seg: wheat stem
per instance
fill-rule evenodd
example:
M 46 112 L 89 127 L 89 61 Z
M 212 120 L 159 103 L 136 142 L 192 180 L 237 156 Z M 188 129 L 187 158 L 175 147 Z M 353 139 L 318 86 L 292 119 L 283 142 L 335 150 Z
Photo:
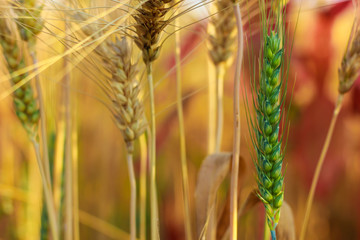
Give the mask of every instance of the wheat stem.
M 325 159 L 326 154 L 328 150 L 329 146 L 337 119 L 339 112 L 340 112 L 343 100 L 343 95 L 339 94 L 336 104 L 328 131 L 326 137 L 321 153 L 320 157 L 317 163 L 311 186 L 307 200 L 305 215 L 303 222 L 300 236 L 299 240 L 304 240 L 305 238 L 308 223 L 309 219 L 315 192 L 316 188 L 319 178 L 321 169 Z
M 267 222 L 267 217 L 265 213 L 264 229 L 263 238 L 263 240 L 269 240 L 270 235 L 268 234 L 270 234 L 270 230 L 269 226 Z
M 216 104 L 216 78 L 212 73 L 213 67 L 213 63 L 208 58 L 208 72 L 210 73 L 208 77 L 209 78 L 208 87 L 208 154 L 210 154 L 214 153 L 215 149 L 216 135 L 216 118 L 213 116 L 216 116 L 217 109 Z
M 238 204 L 237 200 L 238 192 L 238 174 L 239 168 L 240 146 L 240 130 L 241 126 L 240 121 L 240 98 L 239 94 L 240 90 L 241 72 L 242 63 L 243 57 L 243 33 L 241 15 L 239 4 L 238 3 L 234 5 L 234 10 L 238 32 L 237 33 L 237 39 L 238 45 L 237 52 L 236 67 L 236 71 L 234 81 L 234 101 L 233 105 L 234 117 L 234 132 L 233 149 L 232 164 L 231 179 L 230 206 L 230 240 L 237 240 L 237 210 Z
M 80 239 L 79 218 L 79 197 L 78 192 L 79 194 L 78 185 L 79 187 L 78 180 L 78 141 L 77 122 L 75 125 L 75 120 L 73 125 L 72 126 L 71 138 L 72 137 L 71 149 L 73 168 L 73 213 L 74 235 L 74 240 L 78 240 Z M 73 119 L 78 119 L 77 116 L 77 110 L 76 112 L 77 107 L 75 99 L 74 100 L 72 105 L 73 107 L 73 115 L 74 113 Z
M 134 169 L 133 160 L 133 151 L 134 145 L 133 147 L 133 142 L 127 142 L 127 161 L 129 176 L 131 192 L 130 203 L 130 240 L 135 240 L 136 238 L 136 202 L 137 204 L 136 197 L 136 182 Z
M 186 240 L 192 240 L 192 227 L 191 229 L 192 224 L 190 212 L 189 187 L 188 173 L 188 169 L 186 155 L 186 140 L 185 133 L 184 120 L 182 100 L 181 65 L 181 56 L 180 35 L 180 31 L 175 31 L 175 39 L 176 45 L 175 49 L 176 71 L 176 88 L 177 104 L 177 108 L 179 124 L 180 146 L 180 153 L 182 174 L 183 196 L 185 212 L 185 224 Z M 175 26 L 179 25 L 178 20 L 180 19 L 176 18 L 175 22 Z
M 54 240 L 59 240 L 59 233 L 57 221 L 57 217 L 55 208 L 54 201 L 50 184 L 47 180 L 46 174 L 44 168 L 42 158 L 41 160 L 40 147 L 38 141 L 36 140 L 34 135 L 31 139 L 36 155 L 37 162 L 39 170 L 41 175 L 43 186 L 46 204 L 50 222 L 52 238 Z
M 65 93 L 65 123 L 66 121 L 65 128 L 65 137 L 66 135 L 65 144 L 65 213 L 66 211 L 65 218 L 65 224 L 66 228 L 64 236 L 66 240 L 72 240 L 74 236 L 73 233 L 74 224 L 73 221 L 73 209 L 74 205 L 73 198 L 73 171 L 72 148 L 72 127 L 71 104 L 70 85 L 70 81 L 69 76 L 67 73 L 64 79 L 66 88 Z M 67 59 L 64 60 L 65 67 L 69 67 L 67 63 Z
M 139 137 L 140 147 L 141 156 L 140 165 L 140 216 L 140 239 L 142 240 L 146 240 L 146 183 L 147 155 L 147 146 L 145 134 L 143 134 Z
M 276 240 L 276 231 L 274 230 L 272 230 L 270 231 L 272 240 Z
M 49 162 L 48 144 L 47 137 L 46 117 L 45 108 L 43 97 L 43 93 L 41 87 L 40 79 L 38 74 L 36 74 L 35 77 L 35 85 L 38 96 L 40 115 L 41 140 L 43 148 L 43 158 L 45 174 L 46 177 L 48 182 L 51 183 L 51 178 Z M 38 63 L 37 57 L 35 52 L 31 51 L 30 54 L 31 57 L 34 65 L 34 72 L 37 73 L 38 69 L 37 65 Z
M 223 120 L 224 116 L 223 115 L 223 98 L 225 70 L 225 62 L 219 63 L 221 64 L 216 65 L 216 89 L 217 109 L 217 113 L 216 120 L 217 118 L 216 131 L 216 135 L 215 152 L 220 152 L 222 139 L 223 127 Z
M 151 217 L 151 239 L 154 240 L 159 239 L 158 220 L 158 212 L 156 182 L 156 132 L 155 111 L 155 107 L 154 90 L 152 70 L 152 62 L 146 62 L 147 74 L 147 78 L 149 87 L 150 101 L 151 120 L 150 147 L 150 195 Z

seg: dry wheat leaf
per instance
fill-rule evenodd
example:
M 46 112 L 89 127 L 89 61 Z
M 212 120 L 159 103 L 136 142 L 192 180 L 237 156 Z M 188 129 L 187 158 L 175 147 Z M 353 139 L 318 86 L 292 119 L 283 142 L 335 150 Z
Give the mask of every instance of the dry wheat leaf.
M 295 240 L 295 226 L 293 213 L 291 208 L 289 204 L 285 201 L 284 201 L 282 206 L 281 209 L 281 214 L 279 222 L 277 227 L 276 230 L 277 239 L 280 240 Z
M 195 192 L 196 206 L 197 225 L 197 229 L 198 235 L 202 232 L 204 227 L 209 219 L 208 218 L 210 210 L 217 208 L 215 203 L 217 192 L 221 184 L 224 180 L 226 176 L 230 173 L 231 165 L 232 153 L 225 152 L 223 153 L 217 153 L 207 156 L 203 162 L 201 167 L 199 171 L 197 183 Z M 240 156 L 239 173 L 239 179 L 245 174 L 245 163 L 244 159 Z
M 242 204 L 241 204 L 238 212 L 238 216 L 239 218 L 244 215 L 255 206 L 259 203 L 261 203 L 261 202 L 257 195 L 257 188 L 256 188 L 249 191 L 244 190 L 242 191 L 245 191 L 244 196 L 246 196 L 246 200 L 244 197 L 244 200 Z M 217 239 L 221 239 L 226 240 L 224 239 L 229 239 L 229 223 L 226 227 L 226 230 L 223 232 L 221 238 L 218 234 Z
M 217 224 L 216 239 L 221 239 L 224 234 L 226 231 L 230 223 L 230 191 L 228 191 L 224 206 L 223 207 L 221 213 L 218 217 Z M 238 201 L 239 201 L 241 194 L 240 195 L 241 189 L 241 183 L 246 173 L 246 164 L 244 159 L 241 155 L 240 157 L 239 166 L 238 187 Z
M 206 221 L 210 207 L 214 203 L 217 191 L 223 181 L 229 172 L 230 168 L 232 154 L 228 152 L 220 153 L 212 154 L 206 157 L 203 162 L 201 166 L 199 171 L 195 193 L 196 209 L 197 225 L 197 229 L 198 235 L 201 233 Z

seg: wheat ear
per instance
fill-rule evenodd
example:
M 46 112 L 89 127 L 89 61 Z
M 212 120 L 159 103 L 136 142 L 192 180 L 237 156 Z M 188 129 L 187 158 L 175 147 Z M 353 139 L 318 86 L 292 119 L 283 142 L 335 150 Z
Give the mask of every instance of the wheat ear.
M 216 122 L 215 152 L 219 152 L 221 147 L 223 124 L 223 87 L 225 74 L 228 65 L 231 61 L 233 53 L 233 48 L 235 40 L 234 34 L 236 27 L 236 22 L 231 0 L 219 0 L 215 2 L 215 7 L 217 14 L 210 20 L 209 29 L 209 40 L 210 48 L 209 53 L 212 61 L 215 66 L 216 77 L 216 97 L 217 101 L 216 108 L 216 116 L 209 116 L 209 118 L 215 118 L 217 123 Z
M 282 84 L 279 80 L 280 69 L 282 60 L 283 50 L 280 45 L 281 38 L 273 30 L 264 40 L 264 59 L 260 71 L 260 85 L 258 90 L 256 108 L 257 125 L 258 129 L 255 130 L 257 159 L 256 168 L 258 177 L 259 197 L 263 201 L 266 211 L 267 221 L 274 240 L 275 229 L 279 220 L 280 214 L 280 208 L 282 204 L 284 195 L 283 188 L 283 177 L 281 172 L 283 160 L 281 145 L 281 138 L 279 138 L 279 126 L 281 118 L 280 109 L 280 89 Z
M 143 134 L 147 126 L 147 122 L 144 115 L 143 105 L 139 98 L 140 87 L 137 79 L 138 69 L 136 63 L 132 62 L 131 57 L 131 49 L 125 37 L 120 40 L 118 39 L 114 42 L 107 40 L 99 44 L 95 51 L 101 57 L 105 64 L 106 69 L 111 75 L 110 85 L 112 90 L 112 95 L 113 112 L 118 128 L 121 130 L 123 138 L 126 143 L 127 149 L 127 159 L 131 189 L 130 214 L 130 239 L 135 240 L 136 236 L 136 180 L 134 170 L 133 161 L 134 141 Z M 92 25 L 87 25 L 82 28 L 83 32 L 89 36 L 92 36 L 95 41 L 97 36 L 102 33 Z M 87 18 L 84 14 L 78 13 L 75 17 L 81 20 L 86 20 Z
M 14 98 L 15 112 L 29 136 L 34 147 L 37 159 L 38 166 L 40 171 L 43 185 L 44 188 L 45 200 L 49 216 L 53 239 L 58 240 L 58 228 L 56 216 L 56 212 L 51 188 L 51 184 L 49 181 L 50 177 L 46 173 L 41 157 L 37 131 L 39 118 L 40 118 L 40 113 L 37 100 L 34 96 L 34 92 L 29 82 L 28 82 L 14 92 Z M 0 36 L 0 43 L 3 49 L 3 54 L 7 62 L 7 66 L 10 73 L 11 81 L 13 85 L 17 84 L 27 77 L 27 73 L 19 75 L 14 73 L 26 67 L 25 61 L 23 55 L 21 55 L 19 47 L 15 38 L 11 34 L 10 28 L 8 24 L 4 19 L 0 19 L 0 29 L 2 34 Z
M 360 31 L 357 17 L 356 16 L 353 26 L 350 37 L 348 42 L 349 44 L 346 50 L 338 72 L 339 85 L 338 90 L 338 97 L 335 106 L 330 124 L 323 147 L 319 158 L 316 167 L 312 182 L 307 200 L 305 214 L 300 235 L 300 240 L 305 240 L 306 232 L 316 188 L 324 161 L 329 147 L 335 126 L 339 113 L 341 109 L 344 96 L 352 87 L 360 74 Z M 356 10 L 358 10 L 358 5 L 356 5 Z
M 174 4 L 174 0 L 149 0 L 142 3 L 136 14 L 133 17 L 136 23 L 135 26 L 136 36 L 134 40 L 136 44 L 142 52 L 143 60 L 146 66 L 148 85 L 149 85 L 150 105 L 151 116 L 150 155 L 150 194 L 151 216 L 151 239 L 155 240 L 160 238 L 159 237 L 157 197 L 156 182 L 156 132 L 155 109 L 153 74 L 153 68 L 152 63 L 159 56 L 160 48 L 159 40 L 164 29 L 169 23 L 165 17 L 165 16 L 173 6 L 168 4 Z
M 32 59 L 34 65 L 34 69 L 35 73 L 39 70 L 37 66 L 38 62 L 37 58 L 36 49 L 37 36 L 43 28 L 44 22 L 41 16 L 43 6 L 38 6 L 36 0 L 18 0 L 13 5 L 15 6 L 14 10 L 18 16 L 17 21 L 18 28 L 22 39 L 27 42 L 27 47 L 30 55 Z M 51 177 L 50 166 L 50 162 L 48 148 L 46 119 L 45 106 L 43 98 L 43 93 L 38 73 L 35 76 L 35 84 L 38 95 L 38 99 L 39 103 L 40 111 L 41 142 L 43 146 L 43 153 L 45 173 L 49 183 L 52 183 Z M 47 218 L 42 218 L 42 224 L 47 224 L 43 222 L 47 220 Z M 45 234 L 47 233 L 41 230 L 41 234 Z

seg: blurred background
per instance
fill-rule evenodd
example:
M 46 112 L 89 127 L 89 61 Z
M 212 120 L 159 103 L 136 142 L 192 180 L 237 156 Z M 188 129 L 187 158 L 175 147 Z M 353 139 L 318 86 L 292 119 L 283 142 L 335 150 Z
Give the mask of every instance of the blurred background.
M 290 38 L 294 38 L 294 46 L 291 55 L 288 93 L 286 102 L 290 103 L 292 93 L 292 102 L 289 112 L 289 133 L 285 159 L 285 201 L 291 206 L 295 219 L 296 233 L 298 237 L 304 216 L 306 200 L 316 165 L 330 122 L 338 91 L 338 71 L 352 27 L 355 12 L 351 1 L 315 0 L 303 0 L 299 11 L 299 2 L 290 1 L 287 11 L 287 22 Z M 80 233 L 81 239 L 114 239 L 106 232 L 111 232 L 111 228 L 101 228 L 103 221 L 128 233 L 130 190 L 125 155 L 125 146 L 120 133 L 113 121 L 104 101 L 105 97 L 97 85 L 96 80 L 104 78 L 104 74 L 98 66 L 102 63 L 92 53 L 80 62 L 80 53 L 69 57 L 73 67 L 71 74 L 71 90 L 74 106 L 74 121 L 78 133 L 72 138 L 77 142 L 78 162 L 77 166 Z M 360 82 L 358 81 L 346 95 L 320 177 L 310 218 L 307 239 L 360 239 L 360 105 Z M 41 183 L 33 150 L 22 127 L 14 113 L 11 96 L 0 100 L 0 239 L 39 239 L 42 197 Z M 176 107 L 176 87 L 174 41 L 172 34 L 165 42 L 158 60 L 154 63 L 157 137 L 157 185 L 159 205 L 160 231 L 162 239 L 185 239 L 178 122 Z M 195 205 L 194 194 L 199 168 L 207 155 L 208 133 L 208 80 L 214 72 L 209 63 L 207 39 L 207 27 L 210 10 L 209 4 L 180 18 L 181 25 L 185 26 L 181 33 L 183 97 L 190 190 L 192 219 L 195 224 Z M 61 176 L 61 161 L 55 157 L 61 149 L 60 133 L 55 130 L 61 128 L 63 110 L 62 99 L 64 67 L 64 60 L 57 62 L 40 74 L 46 94 L 46 99 L 49 135 L 54 134 L 55 176 Z M 64 45 L 55 39 L 64 32 L 64 12 L 62 2 L 45 1 L 44 19 L 47 27 L 39 37 L 37 49 L 40 60 L 47 59 L 64 51 Z M 240 189 L 245 190 L 256 186 L 255 171 L 250 155 L 251 149 L 243 97 L 241 97 L 241 154 L 247 163 Z M 233 117 L 232 106 L 234 65 L 226 73 L 224 88 L 224 131 L 222 151 L 232 151 L 233 129 Z M 264 209 L 259 203 L 244 215 L 239 221 L 239 239 L 262 239 Z M 248 90 L 250 66 L 245 60 L 243 71 L 241 95 Z M 249 33 L 249 27 L 245 24 L 246 39 L 253 41 L 255 52 L 259 49 L 259 33 Z M 140 167 L 140 154 L 135 154 L 135 170 L 138 178 Z M 92 6 L 97 6 L 96 12 L 101 12 L 105 1 L 93 1 Z M 4 58 L 0 58 L 1 75 L 7 74 Z M 219 195 L 225 196 L 229 183 L 227 179 Z M 9 90 L 9 83 L 1 81 L 1 91 Z M 150 227 L 150 210 L 147 206 L 148 232 Z M 148 104 L 148 90 L 143 93 L 144 102 Z M 245 55 L 249 54 L 249 48 L 245 47 Z M 171 25 L 166 31 L 173 32 Z M 145 78 L 141 81 L 146 89 Z M 187 2 L 188 6 L 197 2 Z

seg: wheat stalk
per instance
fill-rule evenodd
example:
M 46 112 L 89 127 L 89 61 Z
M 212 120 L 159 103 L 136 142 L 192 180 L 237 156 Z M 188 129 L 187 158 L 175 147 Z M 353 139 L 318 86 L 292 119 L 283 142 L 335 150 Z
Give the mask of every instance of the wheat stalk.
M 132 62 L 131 57 L 131 52 L 130 47 L 125 37 L 120 40 L 118 39 L 114 42 L 107 40 L 101 42 L 95 50 L 96 52 L 102 59 L 105 64 L 106 70 L 112 75 L 110 82 L 113 97 L 112 99 L 113 112 L 118 128 L 121 130 L 123 138 L 126 143 L 127 149 L 127 160 L 130 180 L 131 190 L 130 215 L 130 235 L 132 240 L 136 240 L 136 181 L 133 164 L 134 141 L 143 134 L 147 126 L 147 122 L 144 115 L 143 105 L 140 101 L 139 97 L 140 87 L 137 79 L 138 69 L 136 63 Z M 87 25 L 82 27 L 83 32 L 95 40 L 101 32 L 93 25 Z M 81 20 L 87 20 L 86 14 L 78 13 L 75 17 Z
M 227 66 L 231 61 L 233 53 L 233 48 L 235 40 L 234 34 L 236 27 L 236 21 L 234 16 L 234 12 L 232 8 L 232 0 L 219 0 L 214 3 L 217 14 L 211 19 L 208 29 L 209 33 L 209 43 L 210 47 L 209 54 L 213 63 L 215 66 L 216 78 L 216 96 L 217 102 L 216 106 L 217 112 L 215 116 L 213 116 L 211 111 L 209 117 L 216 119 L 215 149 L 212 151 L 219 152 L 221 147 L 221 143 L 223 126 L 223 88 L 225 73 Z
M 46 206 L 49 214 L 51 228 L 52 230 L 52 235 L 54 240 L 58 239 L 58 229 L 56 217 L 56 212 L 53 199 L 50 180 L 50 176 L 46 172 L 45 168 L 41 159 L 39 144 L 37 139 L 38 137 L 37 133 L 38 123 L 40 116 L 40 112 L 38 106 L 38 101 L 34 96 L 33 90 L 29 82 L 22 85 L 22 87 L 17 89 L 14 93 L 14 102 L 16 114 L 27 132 L 31 141 L 32 141 L 35 151 L 44 189 Z M 20 82 L 29 75 L 26 73 L 20 75 L 16 75 L 13 73 L 26 67 L 24 56 L 20 54 L 20 50 L 17 41 L 11 34 L 10 28 L 5 19 L 0 19 L 0 28 L 1 30 L 0 43 L 3 49 L 3 54 L 8 64 L 7 66 L 10 73 L 11 83 L 14 85 Z
M 180 35 L 180 31 L 174 28 L 175 32 L 175 51 L 176 73 L 176 86 L 177 94 L 176 92 L 177 100 L 177 108 L 179 123 L 180 147 L 180 153 L 182 173 L 182 183 L 184 203 L 185 213 L 185 224 L 186 240 L 193 240 L 192 231 L 192 225 L 190 209 L 190 199 L 189 194 L 190 196 L 188 173 L 187 161 L 186 150 L 186 142 L 185 129 L 182 99 L 182 85 L 181 80 L 182 82 L 181 73 L 181 48 L 180 41 L 181 43 Z M 175 26 L 179 25 L 179 18 L 175 18 Z
M 243 56 L 243 29 L 240 9 L 239 4 L 234 2 L 234 10 L 236 19 L 237 29 L 237 40 L 238 46 L 236 62 L 236 71 L 234 81 L 234 95 L 233 99 L 234 125 L 233 151 L 232 162 L 230 199 L 230 239 L 233 240 L 237 239 L 237 219 L 238 205 L 237 201 L 238 195 L 238 182 L 240 150 L 240 133 L 241 129 L 240 116 L 240 97 L 239 95 L 241 79 L 241 72 Z
M 283 4 L 276 5 L 276 10 L 272 7 L 267 11 L 264 1 L 260 1 L 260 6 L 262 9 L 262 30 L 263 43 L 261 49 L 259 65 L 259 80 L 257 85 L 254 78 L 253 89 L 255 116 L 249 121 L 253 129 L 251 137 L 256 153 L 256 161 L 254 161 L 257 173 L 258 195 L 265 207 L 266 213 L 266 224 L 270 230 L 272 239 L 276 240 L 276 234 L 275 230 L 280 218 L 280 209 L 282 205 L 284 197 L 284 189 L 283 184 L 284 178 L 282 174 L 282 166 L 284 157 L 282 148 L 283 136 L 279 134 L 280 122 L 282 118 L 283 108 L 283 98 L 281 88 L 286 88 L 282 74 L 283 57 L 284 53 L 283 45 L 284 41 L 282 15 L 281 11 Z M 273 17 L 276 21 L 274 26 L 269 22 Z M 265 226 L 264 240 L 267 231 Z M 277 3 L 277 1 L 272 1 L 271 4 Z
M 150 139 L 151 137 L 150 145 L 150 160 L 151 164 L 150 169 L 150 193 L 151 215 L 151 240 L 159 239 L 158 218 L 157 196 L 156 185 L 156 131 L 155 110 L 154 89 L 152 64 L 159 55 L 161 46 L 159 42 L 162 32 L 169 23 L 165 16 L 172 8 L 176 3 L 172 0 L 147 0 L 149 1 L 142 2 L 136 13 L 133 17 L 136 23 L 135 26 L 136 37 L 134 37 L 135 43 L 142 52 L 143 60 L 146 66 L 149 89 L 150 100 L 151 122 L 151 130 Z
M 36 0 L 18 0 L 13 3 L 15 13 L 17 14 L 17 24 L 20 35 L 22 39 L 27 42 L 27 47 L 30 55 L 32 59 L 34 65 L 35 79 L 35 84 L 38 95 L 38 98 L 40 110 L 40 115 L 41 139 L 43 147 L 44 166 L 46 175 L 49 183 L 52 183 L 50 168 L 50 162 L 48 148 L 46 119 L 45 106 L 43 98 L 43 93 L 39 77 L 38 70 L 38 62 L 37 58 L 36 49 L 37 36 L 42 30 L 44 26 L 44 22 L 41 16 L 43 6 L 38 6 Z M 46 239 L 46 232 L 41 230 L 42 237 Z M 47 218 L 47 214 L 46 217 L 42 219 L 42 224 L 46 224 Z
M 349 38 L 348 45 L 343 57 L 338 73 L 339 86 L 338 89 L 338 96 L 333 113 L 324 144 L 322 148 L 320 156 L 318 160 L 308 196 L 306 206 L 305 214 L 301 230 L 300 236 L 299 240 L 304 240 L 306 236 L 306 232 L 311 210 L 316 188 L 319 178 L 324 161 L 328 150 L 335 127 L 339 113 L 340 113 L 344 97 L 345 94 L 350 91 L 355 82 L 360 74 L 360 32 L 358 20 L 358 16 L 356 16 L 353 25 L 351 33 Z M 354 2 L 356 12 L 358 13 L 359 7 L 355 0 Z

